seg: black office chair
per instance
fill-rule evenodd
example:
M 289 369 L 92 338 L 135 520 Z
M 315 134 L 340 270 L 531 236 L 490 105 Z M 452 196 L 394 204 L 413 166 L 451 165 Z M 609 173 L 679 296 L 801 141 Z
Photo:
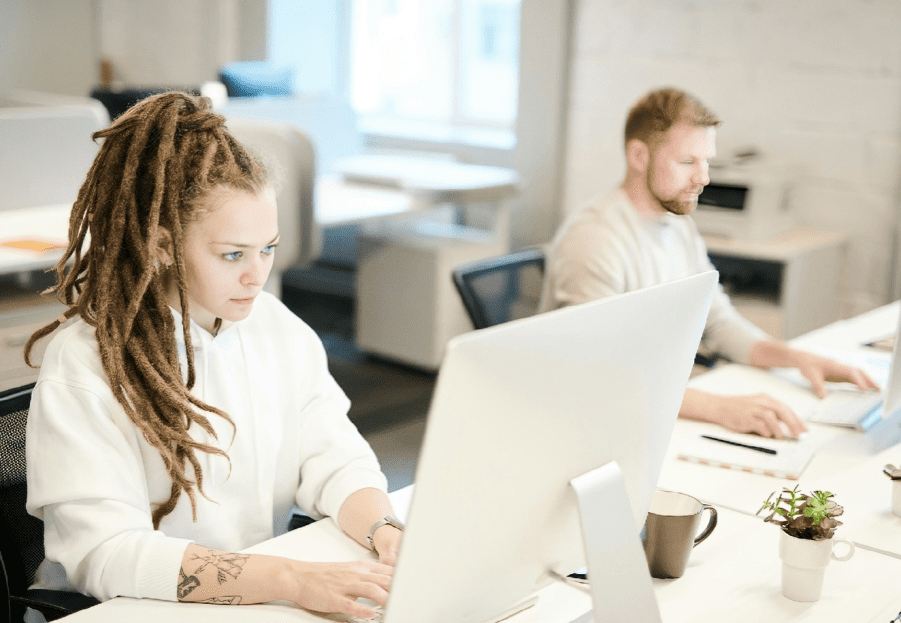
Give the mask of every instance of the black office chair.
M 452 278 L 475 329 L 481 329 L 535 314 L 538 303 L 544 271 L 544 251 L 537 248 L 512 253 L 466 264 L 455 269 L 452 273 Z
M 469 263 L 459 267 L 452 272 L 453 280 L 475 329 L 484 328 L 533 314 L 538 303 L 544 271 L 545 256 L 542 249 L 536 248 Z M 695 358 L 695 364 L 710 368 L 717 364 L 718 356 L 698 353 Z
M 26 425 L 32 390 L 34 383 L 0 392 L 0 596 L 3 600 L 0 609 L 8 611 L 10 621 L 22 621 L 27 606 L 40 611 L 49 622 L 99 603 L 95 598 L 74 592 L 27 588 L 33 583 L 37 569 L 44 557 L 43 538 L 43 522 L 26 512 L 26 468 L 25 451 Z

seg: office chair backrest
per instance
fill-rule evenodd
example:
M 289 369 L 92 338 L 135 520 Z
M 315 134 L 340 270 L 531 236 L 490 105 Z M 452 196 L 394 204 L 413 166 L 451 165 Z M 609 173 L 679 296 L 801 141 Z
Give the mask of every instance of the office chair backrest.
M 453 280 L 475 329 L 485 328 L 534 314 L 539 300 L 544 270 L 544 253 L 542 249 L 529 249 L 466 264 L 455 269 L 452 274 Z
M 32 392 L 36 384 L 33 383 L 0 392 L 0 613 L 10 612 L 5 620 L 22 621 L 27 606 L 42 614 L 48 622 L 100 603 L 96 598 L 81 593 L 62 590 L 28 589 L 34 582 L 37 571 L 44 558 L 44 527 L 42 521 L 28 514 L 26 510 L 27 487 L 26 480 L 26 427 Z
M 43 542 L 43 525 L 40 520 L 27 514 L 25 509 L 26 499 L 26 470 L 25 447 L 27 415 L 34 383 L 20 387 L 0 392 L 0 550 L 8 578 L 8 590 L 13 595 L 23 595 L 33 580 L 37 569 L 44 557 Z
M 10 583 L 10 589 L 13 594 L 22 594 L 33 580 L 36 571 L 44 557 L 43 544 L 43 525 L 40 520 L 27 514 L 25 509 L 26 497 L 26 470 L 25 447 L 27 415 L 34 383 L 25 386 L 0 392 L 0 503 L 0 548 Z

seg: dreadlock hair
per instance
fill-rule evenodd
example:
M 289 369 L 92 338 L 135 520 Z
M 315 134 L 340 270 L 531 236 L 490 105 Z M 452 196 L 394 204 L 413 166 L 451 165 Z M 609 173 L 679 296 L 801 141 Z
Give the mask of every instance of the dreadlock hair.
M 32 334 L 25 347 L 25 361 L 30 365 L 33 345 L 76 314 L 95 329 L 102 364 L 116 399 L 150 445 L 158 450 L 172 479 L 170 498 L 151 511 L 154 528 L 174 509 L 182 491 L 188 495 L 196 522 L 195 488 L 203 495 L 203 477 L 196 450 L 229 457 L 222 449 L 194 441 L 187 431 L 193 422 L 217 438 L 205 413 L 217 414 L 235 426 L 228 414 L 195 398 L 190 392 L 195 382 L 194 351 L 190 338 L 190 318 L 184 258 L 184 236 L 187 225 L 197 217 L 200 202 L 215 188 L 222 186 L 253 193 L 261 192 L 268 182 L 266 170 L 225 128 L 224 118 L 212 112 L 210 101 L 174 91 L 148 97 L 121 116 L 111 126 L 92 135 L 103 142 L 71 211 L 68 248 L 55 267 L 58 283 L 51 290 L 68 308 L 61 317 Z M 187 361 L 186 380 L 178 360 L 174 316 L 168 311 L 167 278 L 177 283 Z M 165 276 L 159 269 L 159 236 L 163 227 L 172 235 L 171 255 L 175 265 Z M 91 239 L 87 251 L 81 253 L 88 233 Z M 186 471 L 188 462 L 193 469 L 193 480 Z

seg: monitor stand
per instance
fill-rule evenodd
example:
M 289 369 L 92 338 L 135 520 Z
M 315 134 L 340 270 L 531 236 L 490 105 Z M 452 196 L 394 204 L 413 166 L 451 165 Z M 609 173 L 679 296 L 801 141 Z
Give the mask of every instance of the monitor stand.
M 605 622 L 615 623 L 636 621 L 661 623 L 661 618 L 646 558 L 632 512 L 622 472 L 615 461 L 571 479 L 570 483 L 576 494 L 578 503 L 587 563 L 587 571 L 596 623 Z M 573 621 L 588 623 L 593 620 L 590 614 Z

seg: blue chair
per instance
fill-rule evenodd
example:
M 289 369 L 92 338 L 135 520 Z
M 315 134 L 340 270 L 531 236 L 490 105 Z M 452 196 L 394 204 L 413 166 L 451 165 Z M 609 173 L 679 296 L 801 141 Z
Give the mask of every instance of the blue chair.
M 221 68 L 219 74 L 220 81 L 226 86 L 228 97 L 287 96 L 293 94 L 293 69 L 288 66 L 284 66 L 262 61 L 245 61 L 230 64 Z

